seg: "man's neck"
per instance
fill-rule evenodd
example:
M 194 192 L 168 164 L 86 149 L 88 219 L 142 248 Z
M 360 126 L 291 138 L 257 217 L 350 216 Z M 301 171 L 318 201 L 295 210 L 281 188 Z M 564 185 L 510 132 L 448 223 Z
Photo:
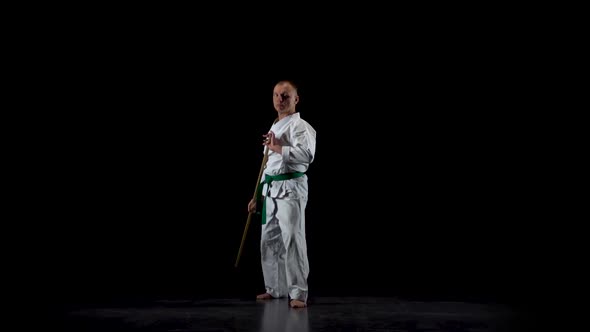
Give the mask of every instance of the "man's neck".
M 295 111 L 291 111 L 293 112 L 285 113 L 279 113 L 278 120 L 279 118 L 279 121 L 286 117 L 291 115 L 297 112 Z

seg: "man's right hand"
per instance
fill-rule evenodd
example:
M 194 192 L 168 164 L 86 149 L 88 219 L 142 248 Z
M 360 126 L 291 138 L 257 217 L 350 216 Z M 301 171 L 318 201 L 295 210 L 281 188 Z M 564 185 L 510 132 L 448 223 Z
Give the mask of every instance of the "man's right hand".
M 250 213 L 254 213 L 256 210 L 256 199 L 253 198 L 248 204 L 248 212 Z

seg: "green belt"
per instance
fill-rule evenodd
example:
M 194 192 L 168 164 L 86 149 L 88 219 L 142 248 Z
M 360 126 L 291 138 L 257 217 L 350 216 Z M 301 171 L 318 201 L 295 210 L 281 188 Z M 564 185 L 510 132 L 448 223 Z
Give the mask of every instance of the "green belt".
M 263 182 L 259 185 L 257 193 L 257 201 L 262 200 L 262 189 L 265 182 L 269 186 L 274 181 L 282 181 L 286 180 L 301 177 L 306 173 L 300 172 L 293 172 L 289 173 L 274 175 L 270 175 L 266 174 Z M 264 199 L 263 204 L 262 213 L 261 211 L 262 217 L 262 224 L 266 224 L 266 199 Z

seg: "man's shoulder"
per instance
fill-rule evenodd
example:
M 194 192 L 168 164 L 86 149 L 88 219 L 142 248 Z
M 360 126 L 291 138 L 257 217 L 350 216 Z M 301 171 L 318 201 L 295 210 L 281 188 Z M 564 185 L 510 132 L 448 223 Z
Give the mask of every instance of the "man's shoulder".
M 293 127 L 297 129 L 304 130 L 302 129 L 309 130 L 315 132 L 315 130 L 313 126 L 307 121 L 300 117 L 293 122 Z
M 296 136 L 303 135 L 308 135 L 310 134 L 314 136 L 316 135 L 316 130 L 306 121 L 301 119 L 298 121 L 292 127 L 292 134 L 293 132 Z

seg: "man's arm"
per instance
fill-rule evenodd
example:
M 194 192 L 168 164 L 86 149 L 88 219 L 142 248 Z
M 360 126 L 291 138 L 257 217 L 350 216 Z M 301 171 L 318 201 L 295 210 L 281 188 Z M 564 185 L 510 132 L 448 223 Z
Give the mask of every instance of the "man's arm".
M 314 128 L 304 127 L 293 130 L 291 146 L 283 146 L 281 153 L 284 163 L 310 163 L 314 160 L 316 141 L 316 134 Z

